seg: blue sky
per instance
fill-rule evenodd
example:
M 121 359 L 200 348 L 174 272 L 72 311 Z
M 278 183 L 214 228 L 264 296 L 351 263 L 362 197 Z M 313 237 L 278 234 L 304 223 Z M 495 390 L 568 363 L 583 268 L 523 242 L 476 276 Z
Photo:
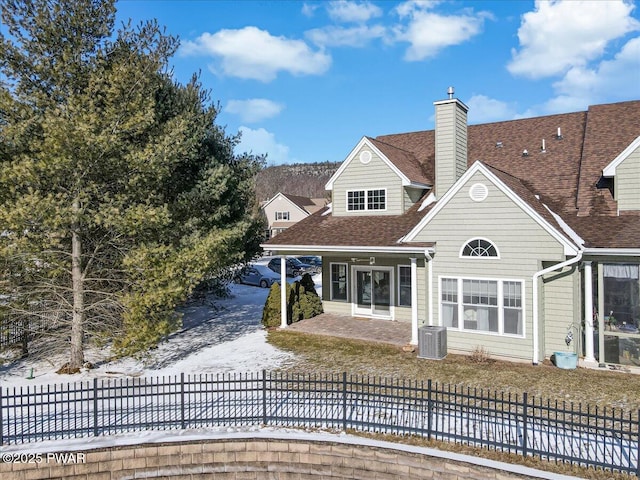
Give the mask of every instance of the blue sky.
M 230 134 L 242 132 L 241 150 L 258 154 L 267 153 L 269 165 L 343 160 L 362 137 L 433 129 L 433 102 L 446 98 L 447 87 L 454 85 L 457 97 L 469 106 L 469 123 L 481 123 L 584 110 L 590 105 L 640 99 L 640 5 L 629 0 L 545 1 L 329 1 L 121 0 L 117 2 L 118 21 L 157 19 L 167 33 L 180 37 L 181 47 L 172 62 L 177 80 L 185 83 L 194 72 L 201 72 L 201 81 L 221 107 L 217 121 Z

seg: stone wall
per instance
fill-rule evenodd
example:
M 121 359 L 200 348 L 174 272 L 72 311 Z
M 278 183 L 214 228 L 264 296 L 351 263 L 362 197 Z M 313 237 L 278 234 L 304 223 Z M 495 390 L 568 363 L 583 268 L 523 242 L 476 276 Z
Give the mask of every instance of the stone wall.
M 63 452 L 59 455 L 49 453 L 25 455 L 26 449 L 19 452 L 3 452 L 3 461 L 0 465 L 0 479 L 7 480 L 63 479 L 68 480 L 108 480 L 142 478 L 160 478 L 176 480 L 214 479 L 237 480 L 367 479 L 393 480 L 398 479 L 497 480 L 543 478 L 548 479 L 569 478 L 514 465 L 429 449 L 361 439 L 359 444 L 354 441 L 313 440 L 309 438 L 256 438 L 249 435 L 245 438 L 223 438 L 181 442 L 119 446 L 84 451 Z

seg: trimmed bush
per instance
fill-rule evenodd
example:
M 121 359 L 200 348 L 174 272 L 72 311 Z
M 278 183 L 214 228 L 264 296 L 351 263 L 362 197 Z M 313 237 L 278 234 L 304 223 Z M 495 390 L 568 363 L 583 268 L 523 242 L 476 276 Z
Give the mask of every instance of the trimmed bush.
M 315 289 L 315 285 L 310 275 L 305 273 L 300 281 L 297 281 L 292 284 L 287 284 L 287 325 L 323 313 L 322 302 Z M 262 324 L 266 327 L 277 327 L 281 325 L 280 304 L 280 298 L 281 292 L 279 283 L 274 283 L 271 288 L 263 310 Z

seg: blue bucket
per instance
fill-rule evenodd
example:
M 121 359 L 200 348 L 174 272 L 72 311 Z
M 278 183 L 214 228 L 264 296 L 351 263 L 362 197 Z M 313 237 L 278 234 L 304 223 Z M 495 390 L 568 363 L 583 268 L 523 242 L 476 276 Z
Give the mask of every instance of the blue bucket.
M 576 353 L 562 352 L 554 352 L 555 360 L 555 364 L 558 368 L 565 369 L 576 369 L 577 365 L 578 358 Z

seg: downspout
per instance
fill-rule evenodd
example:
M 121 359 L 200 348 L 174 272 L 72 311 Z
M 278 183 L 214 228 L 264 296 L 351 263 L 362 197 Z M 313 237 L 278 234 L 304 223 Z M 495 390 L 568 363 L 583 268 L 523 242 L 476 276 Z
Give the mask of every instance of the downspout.
M 433 258 L 427 250 L 425 250 L 425 258 L 427 259 L 427 263 L 428 279 L 427 278 L 428 286 L 428 292 L 429 294 L 427 299 L 428 317 L 428 325 L 433 327 L 433 271 L 432 262 Z
M 418 345 L 418 309 L 417 264 L 417 258 L 411 256 L 410 260 L 411 264 L 411 317 L 412 331 L 410 344 L 414 345 Z
M 538 317 L 539 314 L 538 309 L 538 280 L 541 276 L 551 272 L 579 262 L 583 255 L 583 250 L 579 250 L 576 256 L 568 260 L 536 272 L 532 277 L 533 285 L 533 345 L 533 349 L 532 364 L 537 365 L 539 361 L 539 346 Z

